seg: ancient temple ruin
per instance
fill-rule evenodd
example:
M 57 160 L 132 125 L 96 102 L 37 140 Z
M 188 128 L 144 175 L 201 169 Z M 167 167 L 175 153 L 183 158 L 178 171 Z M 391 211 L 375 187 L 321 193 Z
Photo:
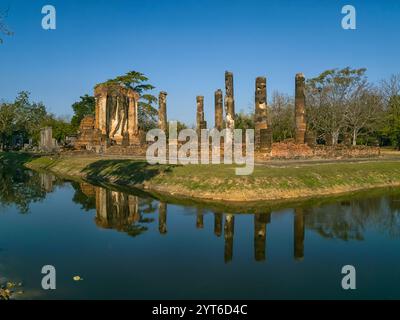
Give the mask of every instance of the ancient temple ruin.
M 97 153 L 100 149 L 104 149 L 113 145 L 128 146 L 136 145 L 140 144 L 140 133 L 138 121 L 138 106 L 139 94 L 132 89 L 118 84 L 101 84 L 96 86 L 94 91 L 95 99 L 95 116 L 88 115 L 84 117 L 80 123 L 79 134 L 78 138 L 75 143 L 75 149 L 95 150 Z
M 95 112 L 95 129 L 99 130 L 108 143 L 120 145 L 132 145 L 139 144 L 138 106 L 139 94 L 130 88 L 120 85 L 101 84 L 101 85 L 96 86 L 95 91 L 96 107 Z
M 57 150 L 58 149 L 58 145 L 56 139 L 53 138 L 52 131 L 52 127 L 45 127 L 40 130 L 40 136 L 39 147 L 40 151 L 45 152 L 53 152 Z
M 75 148 L 80 149 L 84 149 L 91 150 L 96 148 L 100 146 L 101 142 L 101 130 L 96 130 L 95 125 L 95 116 L 87 115 L 81 121 L 79 129 L 79 138 L 75 142 Z

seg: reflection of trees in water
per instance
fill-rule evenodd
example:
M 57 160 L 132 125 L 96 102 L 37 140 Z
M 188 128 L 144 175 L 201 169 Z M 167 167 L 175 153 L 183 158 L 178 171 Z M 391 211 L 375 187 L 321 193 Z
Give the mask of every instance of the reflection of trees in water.
M 148 230 L 146 224 L 154 221 L 154 219 L 144 217 L 143 214 L 154 212 L 156 210 L 152 199 L 144 199 L 136 196 L 121 192 L 107 189 L 95 186 L 85 183 L 72 183 L 76 191 L 74 196 L 73 201 L 81 204 L 84 210 L 96 209 L 96 213 L 95 222 L 98 227 L 109 229 L 114 229 L 126 233 L 131 236 L 136 236 Z
M 393 237 L 400 237 L 400 196 L 388 196 L 386 197 L 372 198 L 360 200 L 343 201 L 339 203 L 318 207 L 304 209 L 307 214 L 305 218 L 306 228 L 315 230 L 322 236 L 326 238 L 336 238 L 344 240 L 363 240 L 366 228 L 370 227 L 382 233 L 386 233 Z
M 21 213 L 26 213 L 29 211 L 29 207 L 31 203 L 39 201 L 45 198 L 46 193 L 53 191 L 54 185 L 60 184 L 60 181 L 56 180 L 52 174 L 38 173 L 26 169 L 20 166 L 11 166 L 4 162 L 0 162 L 0 204 L 6 206 L 15 205 Z
M 92 185 L 85 183 L 72 182 L 71 184 L 73 187 L 75 191 L 72 201 L 81 205 L 81 209 L 87 211 L 91 210 L 96 208 L 96 200 L 95 189 Z

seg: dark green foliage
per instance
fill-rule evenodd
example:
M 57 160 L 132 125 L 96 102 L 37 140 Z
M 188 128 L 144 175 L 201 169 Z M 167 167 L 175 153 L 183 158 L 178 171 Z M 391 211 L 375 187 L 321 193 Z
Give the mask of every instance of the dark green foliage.
M 79 128 L 80 123 L 83 118 L 88 115 L 95 115 L 95 98 L 86 94 L 85 95 L 80 97 L 80 101 L 76 102 L 72 105 L 72 108 L 74 112 L 74 115 L 71 120 L 71 125 L 76 132 Z

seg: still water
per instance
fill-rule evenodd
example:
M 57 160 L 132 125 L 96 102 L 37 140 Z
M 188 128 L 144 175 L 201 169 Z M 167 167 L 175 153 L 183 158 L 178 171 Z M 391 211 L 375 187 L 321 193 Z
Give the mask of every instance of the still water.
M 336 200 L 286 207 L 251 210 L 223 210 L 162 202 L 141 193 L 123 192 L 89 184 L 65 181 L 46 173 L 38 173 L 19 168 L 1 168 L 0 175 L 0 281 L 23 282 L 23 299 L 176 299 L 219 299 L 334 298 L 354 299 L 361 298 L 400 298 L 400 192 L 393 190 Z M 57 290 L 46 291 L 41 288 L 41 268 L 45 265 L 54 265 L 57 272 Z M 356 290 L 343 291 L 341 267 L 348 264 L 355 266 L 357 273 Z M 74 281 L 73 277 L 79 275 L 83 281 Z

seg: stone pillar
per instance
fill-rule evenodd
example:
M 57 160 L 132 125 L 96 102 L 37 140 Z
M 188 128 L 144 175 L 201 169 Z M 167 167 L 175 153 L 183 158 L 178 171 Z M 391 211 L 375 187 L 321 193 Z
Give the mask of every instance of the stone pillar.
M 200 208 L 197 209 L 196 220 L 196 228 L 199 229 L 203 229 L 204 227 L 204 219 L 203 210 Z
M 234 215 L 232 214 L 226 214 L 225 218 L 224 231 L 224 237 L 225 241 L 224 250 L 224 259 L 225 263 L 227 263 L 231 261 L 233 256 L 233 246 L 234 226 Z
M 129 143 L 130 145 L 139 143 L 139 135 L 138 116 L 138 107 L 137 102 L 140 96 L 136 96 L 132 93 L 128 94 L 128 125 Z
M 167 204 L 164 202 L 160 202 L 159 205 L 158 209 L 159 213 L 159 233 L 162 234 L 166 234 L 167 232 Z
M 255 115 L 254 119 L 255 125 L 255 146 L 256 150 L 264 150 L 270 148 L 272 144 L 272 136 L 271 131 L 268 127 L 268 117 L 267 100 L 266 81 L 266 77 L 257 77 L 255 84 Z
M 95 99 L 96 103 L 95 108 L 95 129 L 101 130 L 100 131 L 102 135 L 107 135 L 107 90 L 106 88 L 102 86 L 97 86 L 94 91 L 95 95 Z
M 294 256 L 295 260 L 302 260 L 304 257 L 304 250 L 305 228 L 305 219 L 303 209 L 295 209 L 294 218 Z
M 199 137 L 202 129 L 206 129 L 207 128 L 207 124 L 205 120 L 204 119 L 204 97 L 202 96 L 197 96 L 196 99 L 197 105 L 196 124 L 196 130 Z
M 215 128 L 219 130 L 220 132 L 223 128 L 223 95 L 222 90 L 218 89 L 219 90 L 215 91 Z
M 297 144 L 304 144 L 305 142 L 306 121 L 305 118 L 305 76 L 301 73 L 297 73 L 295 80 L 295 140 Z
M 225 98 L 225 102 L 226 124 L 226 128 L 232 130 L 234 129 L 235 123 L 235 111 L 234 96 L 233 75 L 231 72 L 226 71 L 225 74 L 225 91 L 226 89 Z
M 222 213 L 214 213 L 214 234 L 218 237 L 220 237 L 222 233 L 222 217 L 223 217 Z
M 40 134 L 40 140 L 39 144 L 40 150 L 46 152 L 50 152 L 55 151 L 55 150 L 57 147 L 57 142 L 52 136 L 52 127 L 45 127 L 41 129 Z
M 159 118 L 158 123 L 159 129 L 163 130 L 166 134 L 167 130 L 167 116 L 166 103 L 166 99 L 167 93 L 162 91 L 162 92 L 159 93 L 159 107 L 158 116 Z

